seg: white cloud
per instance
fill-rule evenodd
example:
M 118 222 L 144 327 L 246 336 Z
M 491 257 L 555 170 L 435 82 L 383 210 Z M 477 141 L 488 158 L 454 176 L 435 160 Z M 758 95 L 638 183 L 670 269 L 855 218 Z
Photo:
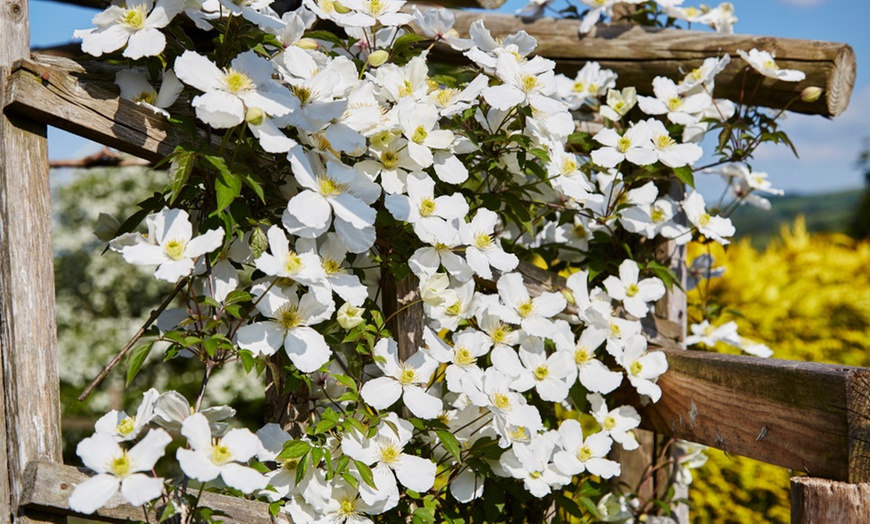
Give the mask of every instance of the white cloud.
M 778 0 L 782 3 L 795 6 L 802 7 L 814 7 L 822 4 L 828 1 L 826 0 Z

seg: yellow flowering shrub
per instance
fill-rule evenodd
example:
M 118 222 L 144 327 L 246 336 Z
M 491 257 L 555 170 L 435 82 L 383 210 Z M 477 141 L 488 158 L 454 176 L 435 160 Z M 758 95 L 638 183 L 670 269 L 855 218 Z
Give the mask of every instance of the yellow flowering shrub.
M 784 227 L 779 238 L 761 252 L 751 247 L 748 240 L 737 242 L 725 252 L 717 246 L 690 245 L 689 261 L 711 249 L 717 265 L 727 268 L 723 277 L 705 281 L 690 293 L 690 317 L 692 322 L 700 321 L 704 294 L 708 294 L 707 305 L 724 304 L 737 311 L 723 310 L 720 317 L 711 323 L 717 326 L 734 319 L 741 335 L 766 344 L 774 350 L 774 358 L 870 366 L 870 241 L 857 241 L 840 234 L 808 234 L 803 218 L 799 217 L 791 228 Z M 789 522 L 789 472 L 785 469 L 709 449 L 710 459 L 705 467 L 696 471 L 690 493 L 694 506 L 692 513 L 694 522 Z M 720 351 L 737 352 L 721 343 L 716 349 Z

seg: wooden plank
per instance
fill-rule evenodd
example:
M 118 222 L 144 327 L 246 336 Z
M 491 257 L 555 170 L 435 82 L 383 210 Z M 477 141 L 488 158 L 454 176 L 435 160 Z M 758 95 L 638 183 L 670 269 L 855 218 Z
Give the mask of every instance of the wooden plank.
M 0 437 L 3 457 L 0 463 L 0 522 L 54 522 L 59 520 L 38 515 L 23 515 L 19 510 L 25 464 L 33 459 L 61 460 L 59 383 L 58 378 L 54 286 L 46 126 L 4 114 L 0 118 L 0 298 L 0 387 L 0 413 L 4 422 Z M 29 19 L 28 4 L 21 0 L 2 0 L 0 7 L 0 101 L 5 95 L 6 80 L 13 62 L 29 56 Z
M 635 405 L 642 417 L 642 428 L 800 471 L 813 476 L 856 483 L 869 481 L 867 447 L 870 437 L 867 424 L 870 414 L 866 400 L 870 369 L 743 356 L 716 354 L 663 347 L 671 367 L 658 381 L 663 393 L 659 403 L 642 406 L 632 388 L 625 383 L 620 390 L 619 400 Z
M 76 515 L 69 507 L 68 499 L 76 485 L 88 479 L 89 475 L 72 466 L 49 462 L 37 461 L 28 463 L 26 471 L 26 487 L 21 500 L 23 506 L 43 512 L 64 515 Z M 213 493 L 204 492 L 200 500 L 201 505 L 225 513 L 220 518 L 227 523 L 250 524 L 270 524 L 274 523 L 289 524 L 290 520 L 284 513 L 272 520 L 267 503 Z M 114 507 L 104 507 L 87 518 L 108 522 L 117 522 L 142 521 L 144 516 L 143 508 L 131 506 L 118 494 L 108 502 Z M 153 512 L 149 517 L 151 522 L 157 522 L 156 516 Z
M 798 524 L 838 523 L 851 524 L 861 524 L 870 522 L 870 483 L 852 484 L 809 477 L 792 477 L 791 482 L 791 523 Z
M 63 57 L 38 55 L 31 59 L 18 61 L 10 78 L 4 99 L 7 112 L 13 112 L 42 123 L 57 127 L 135 156 L 154 162 L 161 160 L 182 143 L 207 144 L 215 152 L 219 149 L 222 135 L 205 129 L 197 129 L 195 139 L 162 116 L 129 101 L 118 98 L 118 92 L 113 82 L 114 76 L 119 67 L 93 62 L 77 62 Z M 256 168 L 273 171 L 275 167 L 275 156 L 266 154 L 250 154 L 241 159 Z M 231 145 L 226 151 L 231 157 L 233 149 Z
M 557 70 L 571 76 L 587 61 L 599 61 L 603 67 L 618 72 L 620 86 L 635 85 L 641 94 L 651 94 L 651 82 L 657 76 L 665 76 L 677 80 L 681 79 L 680 69 L 687 71 L 700 65 L 705 58 L 731 54 L 732 62 L 717 78 L 715 96 L 737 101 L 743 91 L 747 93 L 746 103 L 775 108 L 783 108 L 797 97 L 806 86 L 818 86 L 825 89 L 825 94 L 817 102 L 808 103 L 798 100 L 789 106 L 790 111 L 831 116 L 839 115 L 848 105 L 855 79 L 856 61 L 852 48 L 845 44 L 793 39 L 727 34 L 685 30 L 648 28 L 637 26 L 598 26 L 589 34 L 581 37 L 578 32 L 579 20 L 544 18 L 526 18 L 500 14 L 457 12 L 455 29 L 466 35 L 471 22 L 481 19 L 495 37 L 503 37 L 523 29 L 538 40 L 537 54 L 557 61 Z M 753 75 L 754 79 L 744 86 L 742 72 L 745 64 L 736 53 L 739 48 L 748 51 L 753 48 L 775 52 L 779 67 L 805 71 L 808 77 L 802 82 L 784 82 Z M 437 48 L 441 57 L 445 59 L 455 55 L 442 46 Z

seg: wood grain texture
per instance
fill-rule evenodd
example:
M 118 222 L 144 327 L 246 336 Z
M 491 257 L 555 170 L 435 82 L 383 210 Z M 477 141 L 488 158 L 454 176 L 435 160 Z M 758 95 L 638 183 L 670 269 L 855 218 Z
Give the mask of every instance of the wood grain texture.
M 187 135 L 180 126 L 174 125 L 162 116 L 126 100 L 119 99 L 113 79 L 118 67 L 92 62 L 79 62 L 55 56 L 35 55 L 32 59 L 17 61 L 4 99 L 7 112 L 13 112 L 39 122 L 57 127 L 135 156 L 154 162 L 161 160 L 182 143 L 202 144 L 216 151 L 220 149 L 221 135 L 198 128 L 195 138 Z M 275 170 L 275 157 L 267 154 L 247 155 L 243 160 L 258 169 Z M 232 155 L 232 147 L 227 147 L 227 154 Z
M 422 335 L 425 317 L 423 305 L 420 300 L 419 281 L 415 275 L 411 274 L 397 280 L 389 268 L 385 266 L 382 271 L 382 301 L 384 314 L 388 319 L 387 326 L 397 343 L 399 360 L 403 362 L 412 356 L 419 348 L 424 346 Z
M 3 363 L 0 367 L 0 411 L 3 416 L 2 447 L 3 458 L 0 462 L 0 522 L 54 522 L 56 518 L 21 514 L 19 503 L 23 487 L 24 465 L 34 459 L 61 460 L 59 383 L 58 379 L 53 260 L 46 132 L 45 126 L 3 113 L 0 117 L 0 359 Z M 5 98 L 6 82 L 12 63 L 29 55 L 29 28 L 28 5 L 24 0 L 0 0 L 0 100 Z
M 867 403 L 850 398 L 852 388 L 858 388 L 866 397 L 870 369 L 742 356 L 716 354 L 665 348 L 670 370 L 657 381 L 663 393 L 659 403 L 642 406 L 630 387 L 622 386 L 618 400 L 636 405 L 643 419 L 641 427 L 665 435 L 683 439 L 806 473 L 812 476 L 852 482 L 870 482 L 867 470 L 868 458 L 864 452 L 870 437 L 866 423 L 855 423 L 868 419 Z
M 68 498 L 76 486 L 90 477 L 76 467 L 56 463 L 36 461 L 28 463 L 26 471 L 26 486 L 21 502 L 29 510 L 65 515 L 76 515 L 69 507 Z M 239 524 L 289 524 L 290 520 L 283 513 L 273 520 L 270 515 L 268 503 L 205 492 L 200 501 L 201 505 L 225 513 L 221 518 L 224 522 Z M 131 506 L 118 494 L 109 501 L 110 507 L 104 507 L 87 518 L 108 522 L 116 522 L 143 521 L 145 515 L 142 507 Z M 156 515 L 152 513 L 149 518 L 151 522 L 157 522 Z
M 714 96 L 738 101 L 745 90 L 744 103 L 775 108 L 789 107 L 792 111 L 829 116 L 839 115 L 848 105 L 855 79 L 856 61 L 852 48 L 845 44 L 815 41 L 682 30 L 646 28 L 638 26 L 598 26 L 589 34 L 581 37 L 578 33 L 579 20 L 516 17 L 509 15 L 456 12 L 456 30 L 465 35 L 471 23 L 480 18 L 495 37 L 503 37 L 523 29 L 538 40 L 537 54 L 557 61 L 557 70 L 572 77 L 587 60 L 599 61 L 603 67 L 618 72 L 618 86 L 636 86 L 639 93 L 651 95 L 651 81 L 658 75 L 680 80 L 680 69 L 687 71 L 700 65 L 705 58 L 731 54 L 732 62 L 717 78 Z M 763 77 L 753 72 L 744 85 L 742 72 L 746 65 L 735 52 L 739 49 L 748 51 L 753 48 L 775 52 L 780 68 L 805 70 L 807 77 L 803 82 L 785 82 Z M 795 100 L 808 85 L 825 88 L 825 94 L 817 102 L 807 103 Z M 441 56 L 451 55 L 444 47 L 439 47 Z
M 870 483 L 853 484 L 809 477 L 792 477 L 791 482 L 791 523 L 796 524 L 812 524 L 827 523 L 860 524 L 870 522 Z

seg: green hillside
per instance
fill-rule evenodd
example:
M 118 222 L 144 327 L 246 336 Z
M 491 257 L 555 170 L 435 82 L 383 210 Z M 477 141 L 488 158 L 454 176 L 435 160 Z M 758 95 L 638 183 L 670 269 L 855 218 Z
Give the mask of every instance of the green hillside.
M 786 224 L 791 224 L 798 215 L 803 214 L 806 219 L 807 229 L 811 232 L 845 232 L 861 197 L 862 188 L 817 195 L 793 195 L 771 198 L 772 210 L 766 211 L 746 205 L 738 209 L 731 217 L 737 231 L 737 237 L 751 237 L 753 245 L 760 247 L 766 245 L 769 239 L 778 235 L 781 227 Z

